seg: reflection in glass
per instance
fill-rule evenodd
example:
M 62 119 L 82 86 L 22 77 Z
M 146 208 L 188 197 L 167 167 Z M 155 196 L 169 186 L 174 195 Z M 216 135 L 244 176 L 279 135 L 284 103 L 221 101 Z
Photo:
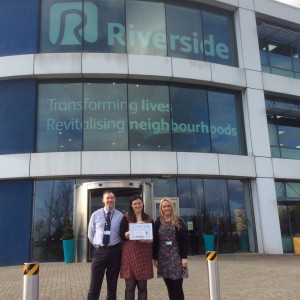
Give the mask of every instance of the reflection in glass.
M 235 251 L 241 251 L 245 252 L 249 251 L 249 240 L 254 239 L 254 227 L 252 213 L 251 215 L 252 210 L 248 203 L 246 203 L 248 189 L 246 189 L 244 183 L 238 180 L 227 180 L 228 188 L 229 200 L 231 223 L 233 243 Z M 254 247 L 250 250 L 254 251 L 255 247 Z
M 203 11 L 202 14 L 203 23 L 204 45 L 204 49 L 205 61 L 227 65 L 232 66 L 236 66 L 235 56 L 235 39 L 234 32 L 233 20 L 231 15 L 222 14 L 218 14 L 215 12 Z
M 286 196 L 290 198 L 298 198 L 296 199 L 300 200 L 300 183 L 296 182 L 289 182 L 285 184 L 286 192 Z
M 71 52 L 126 53 L 135 54 L 167 56 L 206 61 L 227 65 L 236 66 L 236 50 L 233 17 L 232 13 L 208 11 L 195 4 L 182 6 L 162 3 L 158 1 L 114 0 L 73 1 L 43 0 L 41 6 L 41 22 L 40 49 L 41 53 L 50 52 L 54 53 Z
M 295 102 L 290 100 L 266 98 L 266 108 L 269 114 L 267 118 L 268 124 L 269 136 L 270 144 L 272 152 L 272 157 L 279 157 L 291 159 L 300 159 L 300 115 L 299 104 Z
M 283 251 L 285 253 L 292 252 L 293 250 L 291 234 L 290 229 L 289 218 L 288 211 L 288 207 L 285 205 L 278 205 L 278 210 L 280 225 L 282 241 Z
M 89 36 L 89 39 L 85 38 L 84 45 L 84 51 L 89 52 L 112 53 L 126 53 L 125 19 L 125 0 L 98 0 L 92 3 L 85 1 L 83 2 L 85 14 L 87 18 L 92 19 L 96 26 L 84 26 L 84 37 Z M 90 12 L 90 6 L 95 5 L 95 9 Z
M 83 102 L 84 112 L 84 130 L 83 135 L 84 145 L 83 150 L 128 150 L 128 133 L 127 110 L 127 88 L 126 84 L 110 83 L 84 83 L 84 98 Z
M 208 91 L 209 114 L 210 116 L 210 127 L 212 147 L 212 152 L 222 153 L 229 154 L 245 154 L 245 148 L 242 127 L 242 114 L 240 108 L 240 103 L 234 94 L 229 94 L 212 91 Z
M 193 8 L 186 8 L 178 6 L 170 5 L 166 5 L 167 26 L 168 46 L 168 56 L 181 58 L 203 60 L 204 57 L 203 50 L 202 23 L 201 20 L 201 11 Z
M 153 185 L 153 192 L 155 197 L 162 197 L 160 198 L 166 197 L 167 194 L 168 196 L 169 197 L 177 197 L 177 186 L 176 179 L 174 178 L 170 178 L 158 179 L 154 178 L 152 179 Z
M 228 198 L 227 187 L 226 180 L 203 179 L 204 185 L 205 209 L 205 215 L 206 225 L 210 223 L 210 232 L 206 232 L 215 235 L 215 247 L 216 251 L 225 252 L 232 252 L 233 247 L 232 240 L 232 233 L 230 223 L 230 214 Z
M 300 148 L 300 118 L 299 120 L 291 119 L 282 118 L 278 119 L 278 127 L 279 143 L 281 147 L 292 148 Z
M 167 196 L 179 198 L 180 215 L 185 222 L 189 230 L 190 242 L 189 254 L 197 255 L 205 253 L 204 240 L 204 235 L 208 234 L 213 235 L 215 250 L 225 253 L 240 251 L 255 252 L 256 250 L 255 229 L 251 196 L 249 186 L 249 181 L 216 179 L 203 179 L 171 178 L 169 179 L 152 179 L 154 186 L 154 196 L 163 198 Z
M 276 121 L 273 117 L 269 116 L 268 117 L 268 127 L 269 137 L 270 145 L 273 146 L 277 146 L 279 145 L 278 134 L 277 122 Z
M 166 56 L 167 51 L 166 42 L 166 35 L 165 8 L 163 3 L 158 3 L 142 1 L 128 0 L 126 3 L 126 28 L 127 52 L 131 54 L 157 55 Z
M 300 47 L 292 47 L 292 53 L 293 65 L 295 72 L 300 72 Z
M 280 198 L 284 197 L 285 193 L 285 185 L 281 182 L 275 182 L 276 194 L 277 198 Z
M 226 91 L 208 90 L 192 85 L 147 84 L 120 82 L 99 82 L 94 81 L 82 83 L 40 83 L 39 88 L 37 142 L 37 152 L 79 151 L 84 150 L 94 151 L 123 150 L 182 151 L 189 152 L 207 152 L 237 154 L 245 154 L 245 150 L 241 104 L 236 94 Z
M 47 83 L 39 85 L 38 98 L 38 120 L 37 143 L 37 152 L 49 152 L 53 151 L 57 152 L 64 151 L 80 151 L 82 148 L 82 84 L 78 83 L 64 83 L 50 84 Z
M 168 86 L 133 84 L 129 84 L 128 89 L 129 124 L 129 130 L 130 150 L 147 150 L 162 151 L 171 150 L 171 139 L 170 116 L 169 94 L 169 90 Z
M 269 66 L 270 65 L 269 61 L 268 48 L 267 42 L 263 39 L 259 38 L 259 43 L 260 55 L 261 65 L 265 66 Z
M 50 261 L 63 261 L 63 251 L 61 241 L 66 220 L 68 217 L 72 223 L 73 215 L 73 194 L 74 180 L 50 180 L 48 181 L 36 181 L 35 191 L 34 212 L 32 251 L 32 260 L 35 261 L 45 262 Z
M 280 224 L 282 239 L 283 248 L 284 252 L 294 252 L 293 243 L 293 238 L 300 238 L 300 182 L 276 182 L 276 191 L 280 186 L 280 190 L 277 194 L 278 208 Z
M 292 233 L 294 237 L 300 237 L 300 205 L 298 202 L 297 204 L 289 206 L 290 216 Z
M 269 41 L 268 45 L 270 64 L 270 66 L 273 67 L 286 70 L 293 70 L 292 64 L 291 51 L 289 45 L 272 41 Z
M 172 130 L 173 150 L 176 151 L 201 152 L 211 152 L 210 139 L 210 135 L 208 115 L 208 109 L 206 91 L 197 88 L 171 87 L 170 92 L 172 112 Z

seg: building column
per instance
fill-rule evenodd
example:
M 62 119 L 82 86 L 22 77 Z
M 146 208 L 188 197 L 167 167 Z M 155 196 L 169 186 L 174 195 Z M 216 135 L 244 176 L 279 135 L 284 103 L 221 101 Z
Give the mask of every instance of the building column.
M 283 254 L 283 251 L 280 226 L 275 186 L 275 182 L 273 178 L 265 178 L 257 177 L 252 188 L 253 192 L 253 203 L 257 237 L 258 251 L 259 253 L 272 254 Z M 257 161 L 256 164 L 261 168 L 265 165 L 270 163 L 271 165 L 271 160 L 267 160 L 261 157 L 261 161 Z

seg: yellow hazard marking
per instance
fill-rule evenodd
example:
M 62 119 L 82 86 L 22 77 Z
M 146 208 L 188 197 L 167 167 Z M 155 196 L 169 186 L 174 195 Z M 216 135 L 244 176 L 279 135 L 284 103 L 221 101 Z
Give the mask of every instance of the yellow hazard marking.
M 211 252 L 207 252 L 206 255 L 207 260 L 218 260 L 218 256 L 217 252 L 213 251 Z
M 35 264 L 30 264 L 24 265 L 24 275 L 37 275 L 39 272 L 39 263 Z

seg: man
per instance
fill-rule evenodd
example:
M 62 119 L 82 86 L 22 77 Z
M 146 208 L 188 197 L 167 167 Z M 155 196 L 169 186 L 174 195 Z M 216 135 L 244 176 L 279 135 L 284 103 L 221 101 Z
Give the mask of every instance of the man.
M 88 228 L 88 235 L 89 241 L 94 245 L 94 252 L 91 267 L 91 273 L 90 288 L 88 294 L 88 300 L 98 300 L 99 298 L 105 271 L 106 271 L 107 289 L 107 300 L 116 300 L 117 284 L 120 269 L 121 257 L 121 240 L 119 232 L 121 221 L 124 215 L 119 211 L 115 209 L 115 204 L 116 200 L 113 192 L 109 190 L 104 191 L 102 200 L 104 204 L 104 208 L 99 209 L 92 214 Z

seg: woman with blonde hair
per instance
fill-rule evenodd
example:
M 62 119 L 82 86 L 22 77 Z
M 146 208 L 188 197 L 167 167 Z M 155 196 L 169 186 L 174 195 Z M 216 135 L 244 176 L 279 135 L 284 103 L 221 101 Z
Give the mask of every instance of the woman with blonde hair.
M 156 221 L 154 225 L 153 235 L 153 263 L 156 268 L 157 266 L 157 277 L 161 277 L 163 278 L 167 288 L 169 297 L 170 300 L 184 300 L 183 286 L 183 278 L 188 278 L 188 273 L 187 266 L 188 262 L 187 257 L 189 240 L 188 235 L 188 231 L 183 220 L 179 217 L 177 215 L 172 202 L 169 198 L 163 198 L 160 202 L 160 216 Z

